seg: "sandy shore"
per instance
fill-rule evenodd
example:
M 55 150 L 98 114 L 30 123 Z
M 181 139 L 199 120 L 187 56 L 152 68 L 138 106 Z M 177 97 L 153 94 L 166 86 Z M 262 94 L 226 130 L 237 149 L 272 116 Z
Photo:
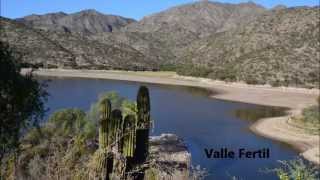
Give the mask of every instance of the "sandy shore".
M 41 76 L 69 77 L 95 78 L 120 80 L 152 83 L 200 87 L 212 90 L 219 93 L 212 95 L 212 98 L 264 105 L 286 107 L 291 109 L 288 116 L 262 119 L 253 124 L 250 128 L 252 131 L 262 136 L 290 144 L 300 152 L 307 159 L 315 163 L 320 164 L 320 135 L 310 135 L 301 129 L 292 126 L 287 123 L 289 117 L 300 113 L 302 109 L 308 106 L 316 104 L 316 99 L 319 94 L 319 90 L 315 89 L 312 90 L 299 88 L 291 88 L 263 86 L 257 86 L 240 83 L 229 83 L 201 78 L 182 77 L 170 72 L 134 72 L 114 71 L 92 70 L 61 70 L 55 69 L 51 70 L 41 69 L 34 72 L 34 74 Z M 24 73 L 29 70 L 25 69 L 21 72 Z

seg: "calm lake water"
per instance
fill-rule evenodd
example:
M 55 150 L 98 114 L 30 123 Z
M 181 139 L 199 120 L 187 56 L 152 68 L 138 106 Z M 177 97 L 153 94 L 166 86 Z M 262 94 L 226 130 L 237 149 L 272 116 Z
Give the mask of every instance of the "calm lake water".
M 292 159 L 297 156 L 296 152 L 287 146 L 259 136 L 254 134 L 248 129 L 250 124 L 257 118 L 262 116 L 279 115 L 279 108 L 272 108 L 243 103 L 233 102 L 213 99 L 208 97 L 206 91 L 195 88 L 162 85 L 144 84 L 150 89 L 152 116 L 154 120 L 155 124 L 153 135 L 159 135 L 162 133 L 173 133 L 184 139 L 191 153 L 193 165 L 199 165 L 210 173 L 207 179 L 216 179 L 220 180 L 229 179 L 233 176 L 240 177 L 240 179 L 255 179 L 264 180 L 277 179 L 274 173 L 265 173 L 266 168 L 273 168 L 278 166 L 277 160 L 287 160 Z M 89 109 L 91 104 L 95 102 L 99 94 L 108 91 L 117 91 L 122 96 L 135 101 L 137 90 L 142 83 L 120 81 L 91 79 L 68 78 L 50 78 L 52 81 L 48 83 L 48 91 L 50 95 L 46 106 L 50 108 L 49 115 L 55 111 L 64 108 L 76 107 L 85 110 Z M 213 149 L 228 148 L 237 152 L 239 148 L 244 148 L 252 150 L 256 150 L 269 147 L 271 155 L 269 159 L 207 159 L 203 148 L 215 148 Z

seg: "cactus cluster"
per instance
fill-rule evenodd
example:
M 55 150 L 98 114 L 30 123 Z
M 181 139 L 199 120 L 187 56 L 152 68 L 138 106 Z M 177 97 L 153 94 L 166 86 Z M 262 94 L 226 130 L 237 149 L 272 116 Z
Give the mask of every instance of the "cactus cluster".
M 110 100 L 106 99 L 101 100 L 99 104 L 99 148 L 94 159 L 96 165 L 95 172 L 100 171 L 99 176 L 104 179 L 109 179 L 114 164 L 112 158 L 113 149 L 116 149 L 117 152 L 127 159 L 126 164 L 127 167 L 131 167 L 134 165 L 140 164 L 145 162 L 148 154 L 149 129 L 150 127 L 150 101 L 148 87 L 141 86 L 137 96 L 137 109 L 138 111 L 136 115 L 128 115 L 123 118 L 120 110 L 116 109 L 112 111 Z

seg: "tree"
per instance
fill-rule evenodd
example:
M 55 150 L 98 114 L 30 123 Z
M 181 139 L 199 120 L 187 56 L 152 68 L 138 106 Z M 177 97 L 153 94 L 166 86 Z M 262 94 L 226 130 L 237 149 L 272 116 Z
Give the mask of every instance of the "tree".
M 17 150 L 19 146 L 19 139 L 24 131 L 25 132 L 27 128 L 37 126 L 40 119 L 43 118 L 45 112 L 44 103 L 48 94 L 45 90 L 45 83 L 40 83 L 34 79 L 31 72 L 25 75 L 20 75 L 21 67 L 19 62 L 20 58 L 15 54 L 13 52 L 6 43 L 0 41 L 0 162 L 1 162 L 5 154 L 13 152 Z

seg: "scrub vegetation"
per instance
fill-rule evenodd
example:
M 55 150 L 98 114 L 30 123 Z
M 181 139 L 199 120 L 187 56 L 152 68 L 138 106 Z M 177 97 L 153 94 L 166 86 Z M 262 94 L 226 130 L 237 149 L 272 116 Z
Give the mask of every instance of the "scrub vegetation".
M 306 130 L 306 132 L 313 134 L 320 134 L 320 106 L 319 108 L 320 102 L 320 98 L 319 96 L 317 100 L 319 104 L 311 106 L 304 109 L 302 111 L 301 115 L 297 116 L 291 118 L 291 121 L 288 122 L 293 124 L 292 125 L 299 127 Z

